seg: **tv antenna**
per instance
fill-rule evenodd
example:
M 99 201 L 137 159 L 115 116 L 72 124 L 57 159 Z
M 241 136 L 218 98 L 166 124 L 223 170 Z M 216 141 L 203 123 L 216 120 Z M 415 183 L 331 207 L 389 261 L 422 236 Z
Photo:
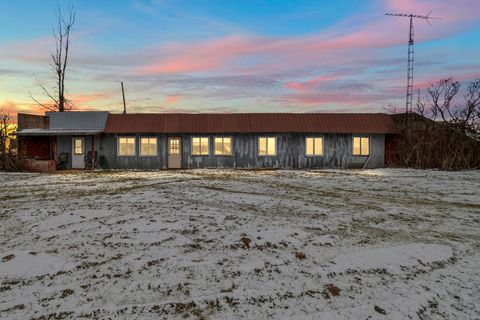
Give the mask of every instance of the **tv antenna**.
M 406 17 L 410 19 L 409 38 L 408 47 L 408 53 L 407 76 L 407 83 L 406 106 L 406 113 L 413 112 L 412 102 L 413 92 L 413 73 L 414 51 L 414 36 L 413 19 L 420 19 L 425 21 L 429 24 L 431 24 L 429 20 L 434 19 L 442 19 L 440 18 L 430 17 L 431 11 L 426 15 L 422 16 L 422 15 L 407 14 L 399 13 L 386 13 L 387 16 Z

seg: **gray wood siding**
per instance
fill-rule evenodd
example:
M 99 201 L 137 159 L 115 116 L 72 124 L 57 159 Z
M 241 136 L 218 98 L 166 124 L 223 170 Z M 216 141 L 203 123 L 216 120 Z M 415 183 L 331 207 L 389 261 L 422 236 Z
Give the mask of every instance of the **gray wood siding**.
M 57 143 L 56 150 L 57 160 L 61 152 L 62 153 L 67 153 L 69 154 L 67 167 L 69 170 L 72 166 L 72 138 L 75 136 L 57 136 Z M 78 136 L 85 138 L 85 152 L 91 151 L 92 143 L 92 136 Z M 95 143 L 95 150 L 99 151 L 99 147 L 101 142 L 100 136 L 95 136 L 94 145 Z
M 170 135 L 181 137 L 182 141 L 182 168 L 280 168 L 291 169 L 314 168 L 338 168 L 361 167 L 367 162 L 366 168 L 384 167 L 384 135 L 360 135 L 370 137 L 370 156 L 352 156 L 353 134 L 300 134 L 296 133 L 276 134 L 251 134 L 188 134 Z M 167 134 L 116 134 L 114 135 L 103 135 L 99 138 L 99 142 L 95 141 L 95 145 L 100 155 L 104 155 L 110 168 L 127 169 L 167 169 Z M 321 136 L 324 140 L 324 155 L 320 157 L 305 157 L 305 137 Z M 258 140 L 259 136 L 273 136 L 277 138 L 277 156 L 258 156 Z M 136 137 L 136 156 L 117 156 L 117 137 L 126 137 L 131 136 Z M 151 157 L 143 157 L 139 155 L 140 148 L 139 144 L 140 138 L 146 136 L 154 136 L 158 138 L 157 145 L 158 155 Z M 214 156 L 214 138 L 219 136 L 232 137 L 233 151 L 231 156 Z M 209 156 L 191 156 L 191 140 L 192 136 L 199 137 L 209 136 Z M 90 149 L 90 139 L 86 139 L 86 145 Z M 71 145 L 71 136 L 67 142 Z
M 166 139 L 166 135 L 140 134 L 119 134 L 117 135 L 103 135 L 101 138 L 101 146 L 99 152 L 99 156 L 103 155 L 106 157 L 109 168 L 130 169 L 166 169 L 167 160 Z M 118 156 L 117 147 L 117 137 L 136 137 L 135 152 L 135 156 Z M 140 156 L 140 137 L 157 137 L 157 156 Z

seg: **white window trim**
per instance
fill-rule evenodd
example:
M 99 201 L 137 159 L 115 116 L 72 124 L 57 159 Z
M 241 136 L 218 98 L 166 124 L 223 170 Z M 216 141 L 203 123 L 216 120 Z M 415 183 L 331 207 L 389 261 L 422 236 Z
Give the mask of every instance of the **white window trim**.
M 117 139 L 117 157 L 136 157 L 137 155 L 137 140 L 136 136 L 118 136 Z M 134 154 L 132 155 L 121 155 L 119 154 L 120 148 L 120 139 L 123 138 L 133 138 L 134 140 Z
M 356 135 L 352 136 L 352 155 L 356 157 L 366 157 L 370 156 L 371 152 L 371 140 L 370 136 L 365 136 Z M 362 138 L 368 138 L 368 154 L 362 154 Z M 354 151 L 354 139 L 356 138 L 360 138 L 360 154 L 355 154 Z
M 73 148 L 74 150 L 74 154 L 75 156 L 84 155 L 85 153 L 85 139 L 82 137 L 74 137 L 74 144 Z M 75 144 L 76 144 L 77 139 L 81 141 L 82 152 L 81 153 L 77 153 L 76 150 L 77 149 Z
M 139 138 L 139 155 L 142 157 L 157 157 L 158 155 L 158 137 L 154 136 L 143 136 Z M 142 155 L 142 139 L 156 139 L 156 154 L 152 155 Z
M 258 156 L 263 157 L 276 157 L 278 153 L 277 150 L 278 143 L 277 141 L 277 137 L 275 136 L 259 136 L 257 140 L 258 148 L 257 147 L 258 155 Z M 274 138 L 275 140 L 275 154 L 268 154 L 268 138 Z M 263 155 L 260 152 L 260 140 L 261 138 L 265 138 L 266 139 L 267 147 L 267 154 Z
M 324 137 L 325 136 L 306 136 L 305 139 L 305 156 L 308 157 L 323 157 L 325 152 Z M 307 140 L 308 138 L 312 138 L 314 139 L 318 138 L 322 139 L 322 154 L 307 154 Z M 314 144 L 314 152 L 315 150 L 315 142 Z
M 192 136 L 191 139 L 191 156 L 198 157 L 203 157 L 210 156 L 210 137 L 208 136 Z M 194 154 L 193 151 L 193 139 L 194 139 L 196 138 L 200 139 L 200 153 L 198 154 Z M 201 145 L 202 147 L 201 140 L 203 138 L 207 138 L 207 152 L 206 154 L 202 154 L 201 151 Z
M 231 157 L 233 154 L 233 137 L 231 136 L 214 136 L 213 139 L 213 154 L 214 156 L 223 157 Z M 229 154 L 226 154 L 223 152 L 224 148 L 224 139 L 229 137 L 231 145 L 231 149 Z M 222 154 L 217 154 L 215 153 L 216 149 L 215 139 L 218 139 L 216 138 L 221 138 L 222 140 Z

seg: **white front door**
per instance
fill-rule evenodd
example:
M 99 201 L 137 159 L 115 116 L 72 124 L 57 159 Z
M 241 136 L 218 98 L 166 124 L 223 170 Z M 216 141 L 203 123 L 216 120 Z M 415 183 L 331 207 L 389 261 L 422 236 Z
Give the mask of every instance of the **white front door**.
M 168 168 L 171 169 L 177 169 L 181 168 L 181 139 L 178 137 L 169 137 L 168 140 Z
M 72 169 L 84 169 L 85 167 L 85 159 L 84 161 L 85 153 L 85 138 L 83 137 L 73 137 L 72 140 Z

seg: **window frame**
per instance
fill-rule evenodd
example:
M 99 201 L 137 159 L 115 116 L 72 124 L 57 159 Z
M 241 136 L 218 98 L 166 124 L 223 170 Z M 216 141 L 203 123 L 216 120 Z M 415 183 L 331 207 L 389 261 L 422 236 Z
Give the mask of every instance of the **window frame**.
M 210 137 L 208 136 L 192 136 L 191 139 L 191 156 L 200 157 L 210 156 Z M 201 139 L 199 140 L 200 144 L 200 153 L 196 154 L 194 154 L 193 149 L 194 148 L 193 141 L 195 139 Z M 202 153 L 202 139 L 207 139 L 207 153 Z
M 227 157 L 231 157 L 233 154 L 233 137 L 231 136 L 214 136 L 213 139 L 213 154 L 214 156 L 223 157 L 221 156 Z M 216 154 L 216 139 L 222 139 L 222 153 L 220 154 Z M 230 139 L 230 153 L 226 154 L 224 151 L 225 147 L 223 146 L 225 145 L 224 140 L 226 139 Z
M 167 154 L 168 156 L 172 155 L 174 156 L 183 154 L 182 153 L 182 139 L 181 137 L 177 137 L 173 136 L 167 138 Z M 178 145 L 173 148 L 172 147 L 172 141 L 175 141 L 173 140 L 178 141 Z M 171 151 L 174 150 L 179 152 L 172 153 Z
M 257 150 L 258 154 L 258 156 L 263 157 L 276 157 L 278 154 L 277 146 L 278 142 L 277 136 L 259 136 L 257 140 L 258 146 Z M 268 142 L 269 138 L 271 138 L 275 139 L 275 145 L 274 143 L 275 149 L 275 153 L 273 154 L 269 154 L 268 151 L 269 150 L 268 146 L 269 146 Z M 262 139 L 262 138 L 266 139 L 266 154 L 261 154 L 260 147 L 260 139 Z
M 370 156 L 371 150 L 371 140 L 370 136 L 365 136 L 356 135 L 352 136 L 352 155 L 358 157 L 366 157 Z M 368 139 L 368 153 L 366 154 L 365 155 L 362 151 L 362 146 L 363 144 L 362 139 Z M 360 153 L 358 154 L 355 153 L 355 138 L 361 139 L 360 140 Z
M 325 146 L 324 145 L 324 137 L 322 136 L 306 136 L 305 139 L 305 156 L 308 157 L 323 157 L 324 155 Z M 322 153 L 320 154 L 315 154 L 315 139 L 321 139 L 321 143 Z M 313 148 L 314 154 L 308 154 L 307 145 L 307 139 L 314 139 L 313 142 Z
M 117 139 L 117 157 L 135 157 L 137 156 L 137 152 L 136 148 L 137 144 L 137 137 L 135 136 L 118 136 Z M 126 142 L 128 146 L 128 139 L 133 139 L 134 141 L 134 153 L 131 155 L 127 154 L 123 155 L 120 154 L 120 139 L 127 139 Z
M 84 153 L 85 148 L 84 143 L 85 145 L 85 139 L 82 137 L 74 137 L 73 142 L 74 140 L 74 147 L 73 145 L 74 154 L 75 156 L 84 155 L 85 151 Z M 77 153 L 77 148 L 76 143 L 77 141 L 81 141 L 81 153 Z
M 157 157 L 158 155 L 158 137 L 154 136 L 141 136 L 139 139 L 139 155 L 142 157 Z M 149 139 L 147 140 L 154 139 L 155 139 L 155 154 L 150 155 L 150 154 L 145 155 L 143 154 L 142 153 L 142 140 L 144 139 Z M 147 145 L 148 147 L 150 144 L 150 142 L 148 142 Z

